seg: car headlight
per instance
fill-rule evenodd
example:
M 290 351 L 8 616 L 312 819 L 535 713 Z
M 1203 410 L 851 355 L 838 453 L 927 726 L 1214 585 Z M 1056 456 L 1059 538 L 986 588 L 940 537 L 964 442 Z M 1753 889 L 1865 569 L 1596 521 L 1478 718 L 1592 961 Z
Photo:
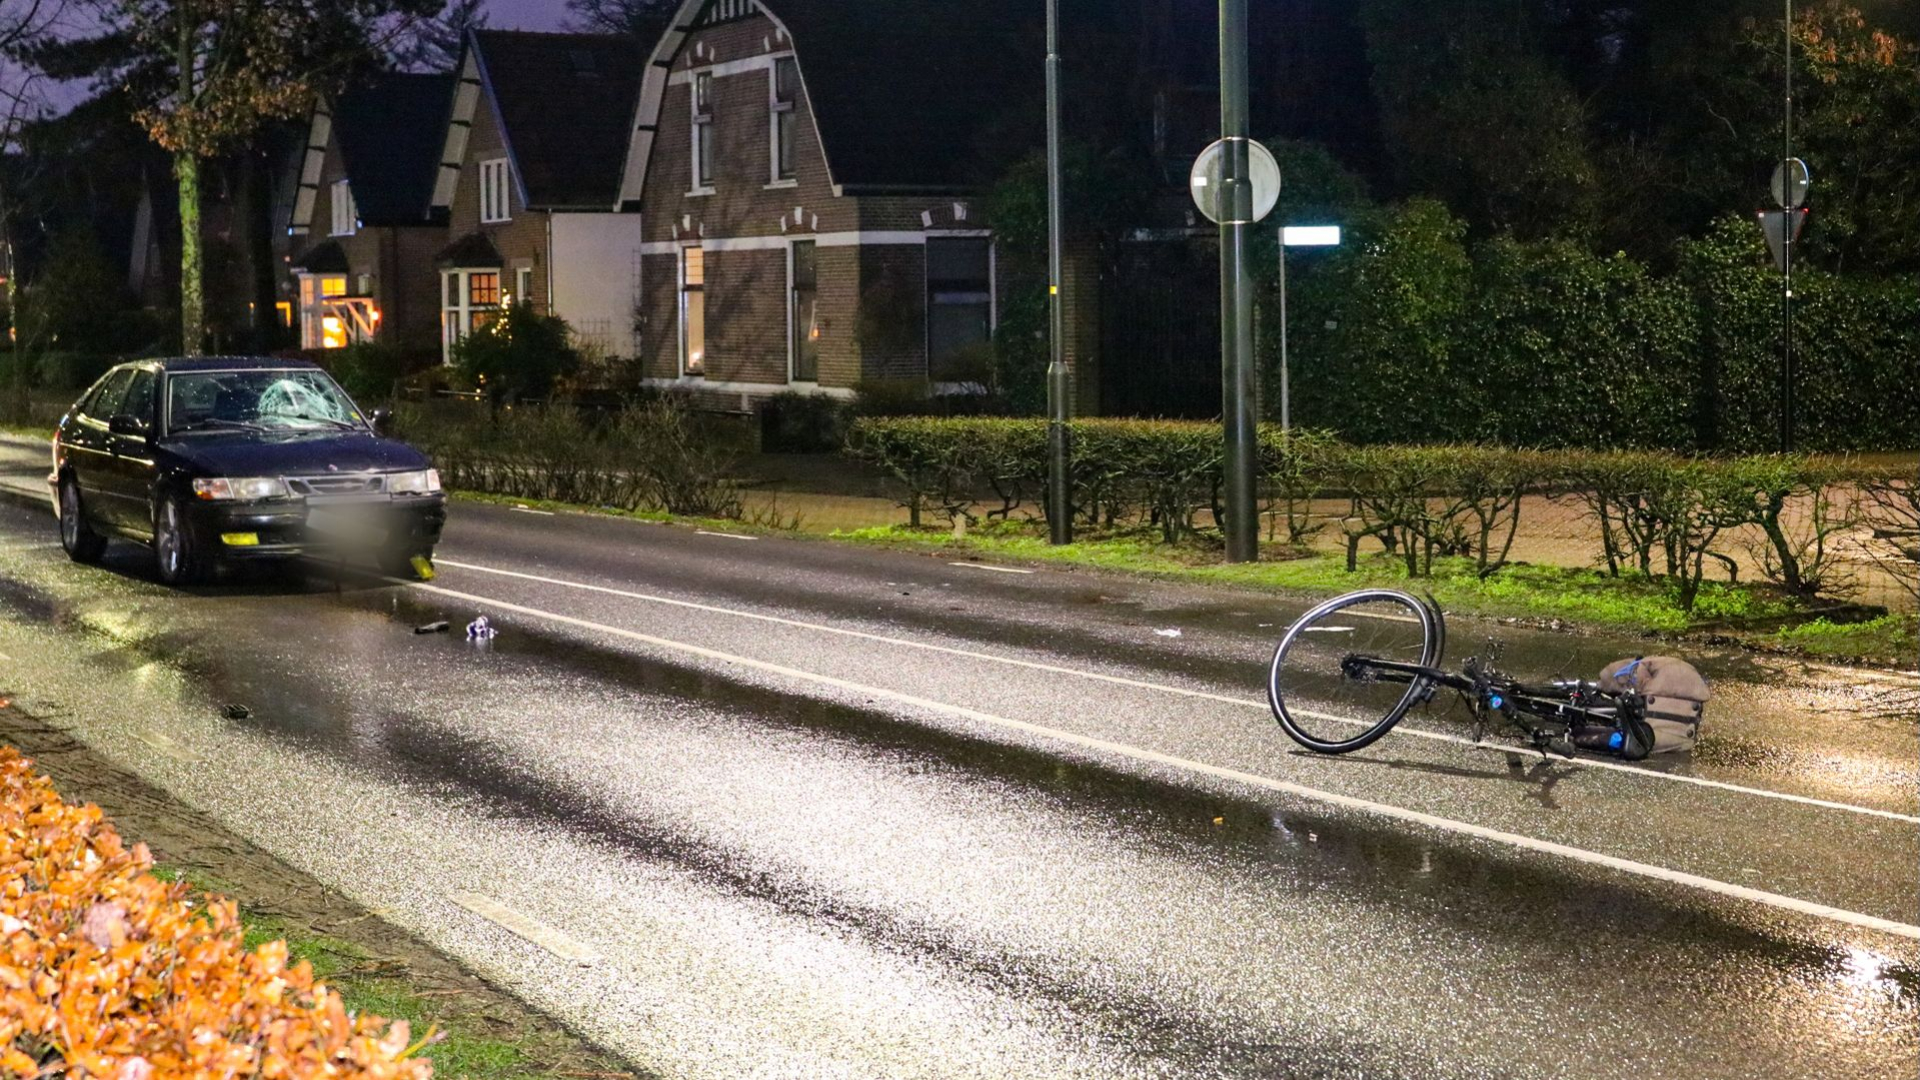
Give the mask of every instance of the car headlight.
M 290 491 L 284 480 L 276 477 L 231 478 L 220 477 L 193 480 L 194 494 L 200 499 L 212 501 L 254 501 L 290 497 Z
M 441 485 L 437 470 L 431 469 L 389 474 L 386 483 L 386 489 L 389 494 L 432 494 L 441 492 Z

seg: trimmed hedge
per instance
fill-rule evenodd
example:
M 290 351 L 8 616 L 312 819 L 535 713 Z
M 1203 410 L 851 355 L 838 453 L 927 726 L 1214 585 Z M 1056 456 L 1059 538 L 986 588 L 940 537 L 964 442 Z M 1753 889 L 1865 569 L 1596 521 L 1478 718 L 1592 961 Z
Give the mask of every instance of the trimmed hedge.
M 165 883 L 151 875 L 152 859 L 144 843 L 128 848 L 96 807 L 67 805 L 14 749 L 0 747 L 0 861 L 7 887 L 0 891 L 0 1073 L 17 1077 L 84 1076 L 120 1079 L 273 1077 L 288 1080 L 430 1080 L 432 1062 L 414 1056 L 430 1038 L 415 1041 L 406 1022 L 347 1012 L 338 993 L 317 982 L 307 961 L 290 964 L 284 941 L 246 949 L 237 910 L 231 900 L 195 905 L 184 882 Z
M 1716 459 L 1631 451 L 1531 450 L 1472 445 L 1351 446 L 1315 430 L 1283 434 L 1269 426 L 1261 430 L 1261 511 L 1268 538 L 1298 546 L 1330 527 L 1341 532 L 1350 570 L 1368 543 L 1404 562 L 1409 576 L 1430 576 L 1439 557 L 1466 557 L 1483 577 L 1498 573 L 1509 561 L 1526 495 L 1576 499 L 1586 506 L 1597 559 L 1612 576 L 1636 573 L 1669 581 L 1683 607 L 1691 608 L 1709 566 L 1723 566 L 1736 581 L 1744 568 L 1788 592 L 1806 596 L 1841 588 L 1835 540 L 1862 520 L 1858 492 L 1878 475 L 1853 465 L 1793 454 Z M 1030 516 L 1044 516 L 1048 424 L 1035 419 L 863 418 L 851 427 L 849 452 L 891 475 L 914 528 L 931 512 L 946 519 L 1009 518 L 1031 504 Z M 1204 510 L 1220 520 L 1223 440 L 1217 423 L 1092 419 L 1073 422 L 1072 510 L 1078 522 L 1104 527 L 1150 525 L 1169 544 L 1205 531 L 1196 524 Z M 1764 540 L 1746 549 L 1728 550 L 1728 531 L 1754 525 Z M 1331 498 L 1345 502 L 1345 512 L 1309 514 L 1311 502 Z M 1789 503 L 1807 507 L 1809 512 L 1788 514 Z

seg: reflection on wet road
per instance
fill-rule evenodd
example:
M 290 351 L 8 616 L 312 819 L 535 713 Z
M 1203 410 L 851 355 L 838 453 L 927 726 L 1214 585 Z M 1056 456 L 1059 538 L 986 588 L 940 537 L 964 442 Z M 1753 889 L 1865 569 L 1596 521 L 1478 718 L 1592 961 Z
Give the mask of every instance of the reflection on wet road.
M 1912 717 L 1875 715 L 1864 690 L 1826 678 L 1806 684 L 1736 655 L 1704 660 L 1717 685 L 1715 751 L 1689 767 L 1706 779 L 1901 814 L 1891 818 L 1611 770 L 1507 763 L 1451 743 L 1397 736 L 1350 760 L 1301 756 L 1256 708 L 1265 651 L 1297 606 L 1096 577 L 964 575 L 934 561 L 781 541 L 745 544 L 668 529 L 460 508 L 439 583 L 446 591 L 246 580 L 184 594 L 155 587 L 130 549 L 101 571 L 66 565 L 43 514 L 0 505 L 0 651 L 11 657 L 0 691 L 654 1071 L 671 1076 L 1894 1076 L 1920 1069 L 1920 946 L 1913 940 L 1160 764 L 1184 759 L 1912 925 L 1920 846 Z M 1588 671 L 1633 644 L 1518 634 L 1505 659 L 1517 669 Z M 477 895 L 592 951 L 584 964 L 449 900 Z M 413 629 L 484 613 L 505 627 L 491 643 Z M 597 585 L 606 593 L 458 568 L 454 562 Z M 1076 745 L 969 718 L 972 713 L 1081 737 Z M 1138 758 L 1088 749 L 1092 740 L 1147 752 Z

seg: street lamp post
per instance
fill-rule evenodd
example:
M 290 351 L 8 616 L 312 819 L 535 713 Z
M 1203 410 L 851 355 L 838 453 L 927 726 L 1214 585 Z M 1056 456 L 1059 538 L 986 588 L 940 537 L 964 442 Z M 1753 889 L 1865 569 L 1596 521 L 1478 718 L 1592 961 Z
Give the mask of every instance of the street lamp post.
M 1064 351 L 1065 323 L 1061 290 L 1063 275 L 1063 246 L 1058 37 L 1058 0 L 1047 0 L 1047 46 L 1046 69 L 1047 118 L 1047 175 L 1049 227 L 1049 360 L 1047 375 L 1049 466 L 1047 500 L 1050 542 L 1059 545 L 1072 542 L 1070 479 L 1070 381 Z
M 1280 229 L 1279 246 L 1280 394 L 1280 421 L 1283 434 L 1291 430 L 1288 348 L 1286 248 L 1290 246 L 1320 247 L 1325 246 L 1337 246 L 1341 240 L 1340 226 L 1284 226 Z
M 1258 443 L 1254 384 L 1252 276 L 1247 256 L 1247 232 L 1255 218 L 1249 130 L 1247 54 L 1248 0 L 1220 0 L 1221 142 L 1221 228 L 1223 420 L 1225 429 L 1224 500 L 1227 520 L 1222 522 L 1228 562 L 1248 562 L 1258 559 L 1257 485 Z

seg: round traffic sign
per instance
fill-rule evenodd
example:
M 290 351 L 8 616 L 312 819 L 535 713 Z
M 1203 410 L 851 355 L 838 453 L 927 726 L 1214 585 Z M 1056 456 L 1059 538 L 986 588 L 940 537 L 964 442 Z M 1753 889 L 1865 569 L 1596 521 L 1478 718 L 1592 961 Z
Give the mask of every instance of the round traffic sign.
M 1252 189 L 1252 216 L 1245 221 L 1225 221 L 1228 215 L 1222 201 L 1222 181 L 1227 159 L 1227 139 L 1211 143 L 1197 158 L 1190 172 L 1190 192 L 1201 213 L 1215 223 L 1246 224 L 1263 219 L 1276 207 L 1281 185 L 1281 175 L 1277 162 L 1271 153 L 1258 142 L 1247 140 L 1249 173 Z
M 1771 193 L 1777 205 L 1784 209 L 1797 209 L 1806 202 L 1810 179 L 1810 173 L 1806 164 L 1799 158 L 1788 158 L 1779 163 L 1773 173 L 1771 181 Z

